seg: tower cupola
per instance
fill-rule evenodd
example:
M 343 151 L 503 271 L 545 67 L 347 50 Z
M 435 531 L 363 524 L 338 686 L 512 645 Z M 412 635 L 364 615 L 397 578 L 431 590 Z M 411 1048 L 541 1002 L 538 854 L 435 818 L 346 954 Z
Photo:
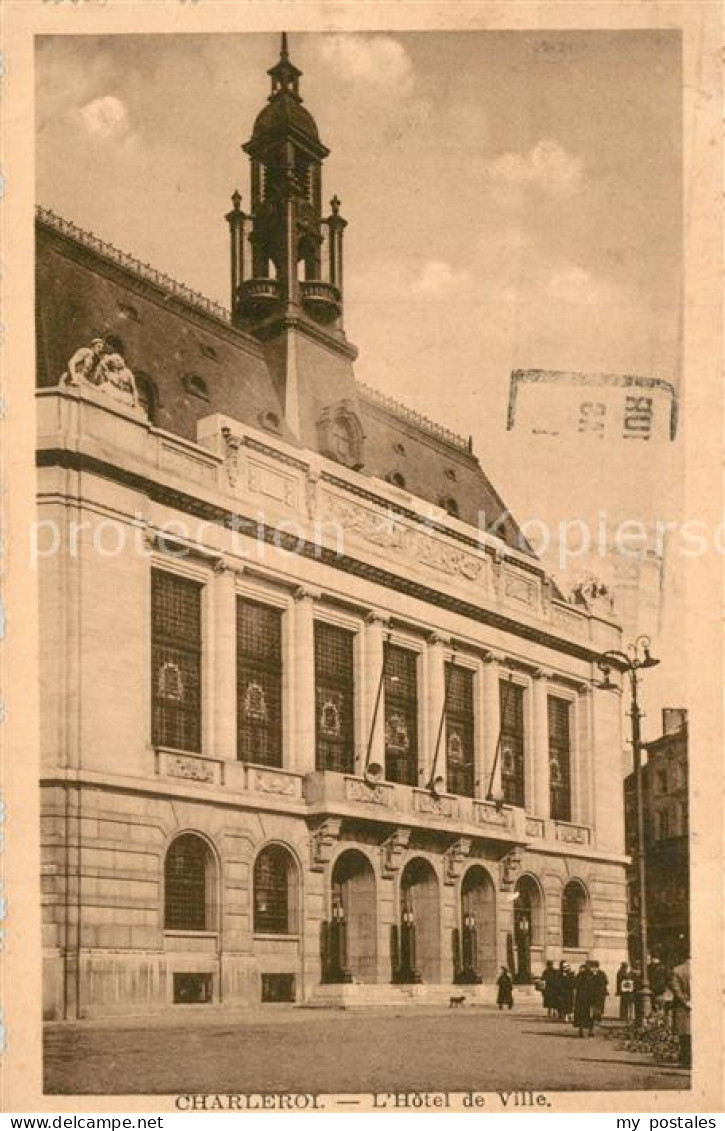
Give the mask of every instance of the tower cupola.
M 303 316 L 341 335 L 342 299 L 342 238 L 346 223 L 339 214 L 339 202 L 335 196 L 330 216 L 322 216 L 322 163 L 330 152 L 320 141 L 318 129 L 300 94 L 301 71 L 290 60 L 286 33 L 282 34 L 280 60 L 268 71 L 272 85 L 267 104 L 257 116 L 250 139 L 243 147 L 251 163 L 251 214 L 244 213 L 238 192 L 232 197 L 233 209 L 227 215 L 231 236 L 233 318 L 236 324 L 265 336 L 280 317 Z

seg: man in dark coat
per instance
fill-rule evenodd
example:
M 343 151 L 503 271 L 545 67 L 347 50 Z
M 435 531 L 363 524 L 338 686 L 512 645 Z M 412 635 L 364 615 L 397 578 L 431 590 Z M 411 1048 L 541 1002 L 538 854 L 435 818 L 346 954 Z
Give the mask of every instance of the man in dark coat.
M 593 1037 L 595 1017 L 595 1004 L 597 1000 L 598 990 L 593 974 L 589 966 L 581 965 L 574 981 L 574 1013 L 573 1024 L 578 1030 L 580 1038 L 586 1034 Z
M 634 1000 L 634 991 L 635 987 L 634 978 L 634 972 L 627 962 L 622 962 L 617 972 L 616 979 L 616 994 L 620 1000 L 619 1015 L 621 1020 L 626 1021 L 631 1019 Z
M 558 974 L 555 968 L 552 960 L 547 960 L 546 966 L 541 975 L 540 983 L 543 983 L 542 998 L 542 1005 L 547 1011 L 547 1017 L 554 1017 L 558 1004 Z
M 608 992 L 608 979 L 606 973 L 601 969 L 598 960 L 592 960 L 589 964 L 592 973 L 594 998 L 593 1007 L 594 1018 L 595 1022 L 600 1022 L 604 1014 Z
M 506 967 L 502 967 L 500 976 L 497 980 L 498 991 L 497 996 L 497 1003 L 500 1011 L 506 1006 L 510 1011 L 513 1007 L 513 982 L 508 970 Z
M 557 1008 L 559 1020 L 564 1021 L 568 1020 L 573 1013 L 574 1005 L 574 995 L 575 977 L 568 963 L 561 962 L 558 973 L 557 998 Z
M 648 967 L 648 977 L 652 998 L 653 1009 L 659 1012 L 663 1007 L 664 1002 L 663 998 L 668 986 L 668 976 L 667 971 L 663 963 L 658 958 L 653 957 Z

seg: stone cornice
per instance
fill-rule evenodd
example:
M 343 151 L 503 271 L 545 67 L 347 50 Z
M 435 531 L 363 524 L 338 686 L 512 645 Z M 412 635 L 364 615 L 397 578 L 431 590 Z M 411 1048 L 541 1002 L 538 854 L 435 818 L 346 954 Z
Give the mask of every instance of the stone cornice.
M 467 618 L 588 662 L 600 659 L 598 652 L 584 644 L 560 637 L 544 628 L 521 622 L 503 613 L 482 607 L 365 561 L 335 551 L 264 526 L 252 518 L 243 518 L 227 507 L 198 497 L 142 474 L 75 450 L 60 448 L 50 448 L 37 451 L 37 467 L 54 467 L 87 472 L 139 491 L 155 502 L 172 507 L 195 517 L 216 523 L 238 534 L 279 546 L 294 554 L 316 561 L 345 573 L 354 575 Z

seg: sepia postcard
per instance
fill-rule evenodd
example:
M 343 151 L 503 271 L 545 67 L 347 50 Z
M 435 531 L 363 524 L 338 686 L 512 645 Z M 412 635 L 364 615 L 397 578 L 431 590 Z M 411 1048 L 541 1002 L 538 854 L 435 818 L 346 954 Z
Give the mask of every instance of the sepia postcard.
M 180 0 L 4 0 L 2 7 L 2 548 L 2 1111 L 13 1112 L 719 1113 L 722 1109 L 722 667 L 721 6 L 715 3 L 471 2 L 457 4 Z

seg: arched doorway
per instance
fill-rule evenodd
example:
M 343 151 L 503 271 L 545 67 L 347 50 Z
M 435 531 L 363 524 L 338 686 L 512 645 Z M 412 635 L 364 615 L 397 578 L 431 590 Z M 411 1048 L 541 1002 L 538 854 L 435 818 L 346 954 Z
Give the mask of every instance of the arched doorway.
M 517 982 L 529 982 L 532 978 L 532 970 L 531 949 L 539 945 L 540 923 L 540 891 L 534 879 L 530 876 L 523 876 L 516 882 L 514 905 L 514 950 L 515 974 Z
M 400 915 L 401 923 L 401 958 L 405 958 L 403 943 L 406 938 L 412 938 L 414 942 L 410 964 L 423 982 L 434 983 L 440 981 L 440 915 L 438 879 L 432 865 L 422 858 L 415 858 L 407 864 L 402 874 Z
M 462 976 L 472 973 L 486 980 L 493 980 L 497 969 L 495 906 L 495 888 L 492 878 L 482 865 L 474 865 L 467 870 L 461 886 L 461 921 L 459 966 Z
M 364 854 L 355 850 L 347 850 L 338 857 L 333 868 L 332 889 L 333 917 L 341 912 L 341 921 L 344 925 L 344 952 L 341 958 L 344 969 L 349 971 L 355 981 L 368 983 L 377 981 L 377 927 L 375 875 L 371 864 Z

